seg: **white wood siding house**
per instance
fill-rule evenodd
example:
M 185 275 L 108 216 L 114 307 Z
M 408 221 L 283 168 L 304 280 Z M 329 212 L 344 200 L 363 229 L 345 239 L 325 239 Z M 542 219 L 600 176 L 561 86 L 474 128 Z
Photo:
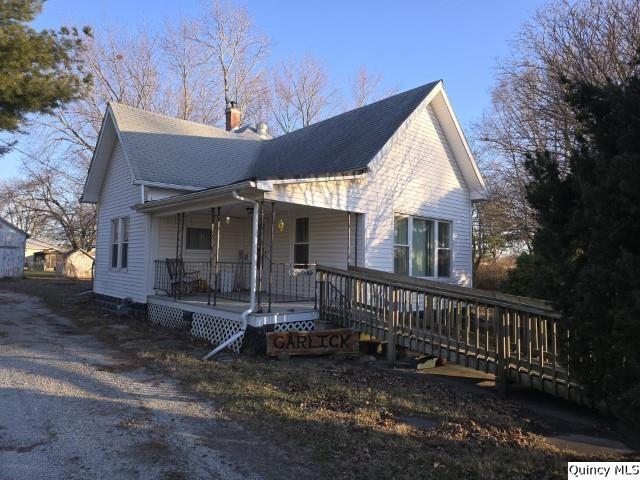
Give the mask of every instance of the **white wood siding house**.
M 28 236 L 27 233 L 16 227 L 7 221 L 0 218 L 0 278 L 22 278 L 24 273 L 25 253 L 25 244 Z
M 227 319 L 254 326 L 315 319 L 313 304 L 313 264 L 346 269 L 354 265 L 426 278 L 471 287 L 471 203 L 485 198 L 485 186 L 443 88 L 441 80 L 385 99 L 273 139 L 260 128 L 231 125 L 229 131 L 163 116 L 116 104 L 109 104 L 84 190 L 83 201 L 98 203 L 98 220 L 95 293 L 119 301 L 127 299 L 157 315 L 181 317 L 170 310 L 191 312 L 195 319 Z M 236 118 L 232 108 L 227 111 L 228 119 Z

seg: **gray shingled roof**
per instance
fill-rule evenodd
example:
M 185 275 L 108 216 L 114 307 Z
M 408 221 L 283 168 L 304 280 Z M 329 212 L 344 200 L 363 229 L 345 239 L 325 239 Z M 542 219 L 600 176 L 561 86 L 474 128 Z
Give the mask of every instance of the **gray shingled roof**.
M 358 108 L 265 142 L 253 172 L 255 178 L 291 177 L 348 172 L 364 169 L 400 126 L 425 98 L 438 82 L 428 84 L 384 99 L 360 108 Z
M 215 127 L 180 120 L 113 103 L 111 107 L 128 157 L 137 180 L 204 188 L 225 185 L 249 179 L 283 178 L 351 172 L 364 169 L 393 134 L 439 82 L 428 84 L 339 115 L 273 139 L 262 139 L 249 129 L 241 133 L 229 132 Z
M 120 104 L 110 103 L 135 179 L 143 181 L 204 188 L 228 184 L 251 176 L 251 168 L 260 150 L 261 138 L 253 132 L 235 133 L 211 126 L 177 119 Z

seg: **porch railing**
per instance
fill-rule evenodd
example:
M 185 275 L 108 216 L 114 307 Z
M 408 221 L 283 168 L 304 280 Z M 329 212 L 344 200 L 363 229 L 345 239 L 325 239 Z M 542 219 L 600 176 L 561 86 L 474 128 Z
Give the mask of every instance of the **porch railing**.
M 207 282 L 209 275 L 210 262 L 181 262 L 178 267 L 171 273 L 166 260 L 156 260 L 154 263 L 154 290 L 164 292 L 168 295 L 177 297 L 179 296 L 207 292 Z M 175 259 L 168 259 L 172 261 L 175 263 Z
M 210 274 L 211 262 L 178 262 L 178 267 L 168 268 L 167 260 L 154 260 L 154 290 L 176 297 L 182 297 L 203 294 L 210 296 L 214 305 L 219 298 L 245 302 L 250 302 L 251 262 L 217 262 Z M 257 301 L 264 306 L 270 307 L 272 303 L 281 303 L 314 301 L 316 289 L 315 274 L 315 264 L 302 268 L 285 263 L 266 264 L 258 273 Z M 175 258 L 168 261 L 175 262 Z
M 346 327 L 350 327 L 388 342 L 390 346 L 401 345 L 413 351 L 439 356 L 464 366 L 495 373 L 498 387 L 505 391 L 507 382 L 514 382 L 580 403 L 589 401 L 583 396 L 582 388 L 572 380 L 567 346 L 570 339 L 569 325 L 543 301 L 436 283 L 387 273 L 359 268 L 344 270 L 318 266 L 317 271 L 318 291 L 318 306 L 321 318 Z

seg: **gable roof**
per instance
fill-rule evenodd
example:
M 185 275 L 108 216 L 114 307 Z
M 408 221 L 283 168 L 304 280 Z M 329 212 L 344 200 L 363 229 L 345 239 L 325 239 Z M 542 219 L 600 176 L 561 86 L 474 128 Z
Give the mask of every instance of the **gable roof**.
M 257 180 L 275 177 L 291 178 L 316 175 L 352 172 L 365 169 L 369 163 L 401 125 L 426 97 L 439 82 L 436 81 L 341 114 L 265 142 L 259 157 L 253 169 L 253 175 Z
M 62 252 L 63 248 L 61 245 L 50 239 L 32 237 L 27 240 L 27 248 L 32 249 L 37 249 L 37 248 L 45 250 L 45 249 L 54 250 Z
M 248 129 L 240 133 L 230 132 L 216 127 L 174 118 L 111 102 L 109 107 L 114 117 L 134 178 L 142 182 L 181 185 L 204 188 L 222 185 L 250 176 L 251 166 L 260 149 L 261 138 Z
M 75 248 L 77 249 L 72 249 L 64 253 L 65 258 L 68 258 L 73 255 L 78 254 L 84 255 L 93 260 L 95 260 L 95 249 L 92 249 L 88 251 L 80 248 Z
M 261 180 L 279 178 L 295 178 L 354 173 L 363 171 L 418 107 L 437 92 L 445 93 L 440 80 L 392 96 L 272 139 L 262 138 L 249 128 L 228 132 L 217 127 L 181 120 L 123 105 L 109 103 L 83 194 L 84 201 L 96 201 L 111 149 L 102 147 L 102 142 L 110 146 L 116 137 L 121 141 L 135 183 L 195 190 L 223 186 L 247 180 Z M 478 184 L 470 190 L 484 190 L 484 184 L 448 102 L 445 97 L 456 135 L 461 143 L 457 151 L 468 159 L 471 166 L 465 179 Z
M 14 225 L 8 221 L 0 217 L 0 223 L 4 224 L 5 225 L 9 228 L 20 233 L 25 235 L 26 238 L 29 238 L 29 234 L 23 230 Z

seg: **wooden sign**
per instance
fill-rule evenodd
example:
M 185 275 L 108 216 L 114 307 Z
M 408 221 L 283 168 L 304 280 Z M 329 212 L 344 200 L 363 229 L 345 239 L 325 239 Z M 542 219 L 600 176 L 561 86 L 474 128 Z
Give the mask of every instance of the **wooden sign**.
M 272 356 L 276 356 L 281 353 L 286 353 L 290 355 L 318 355 L 341 354 L 358 354 L 359 338 L 358 334 L 351 329 L 335 329 L 333 330 L 307 331 L 273 332 L 267 334 L 267 355 Z

